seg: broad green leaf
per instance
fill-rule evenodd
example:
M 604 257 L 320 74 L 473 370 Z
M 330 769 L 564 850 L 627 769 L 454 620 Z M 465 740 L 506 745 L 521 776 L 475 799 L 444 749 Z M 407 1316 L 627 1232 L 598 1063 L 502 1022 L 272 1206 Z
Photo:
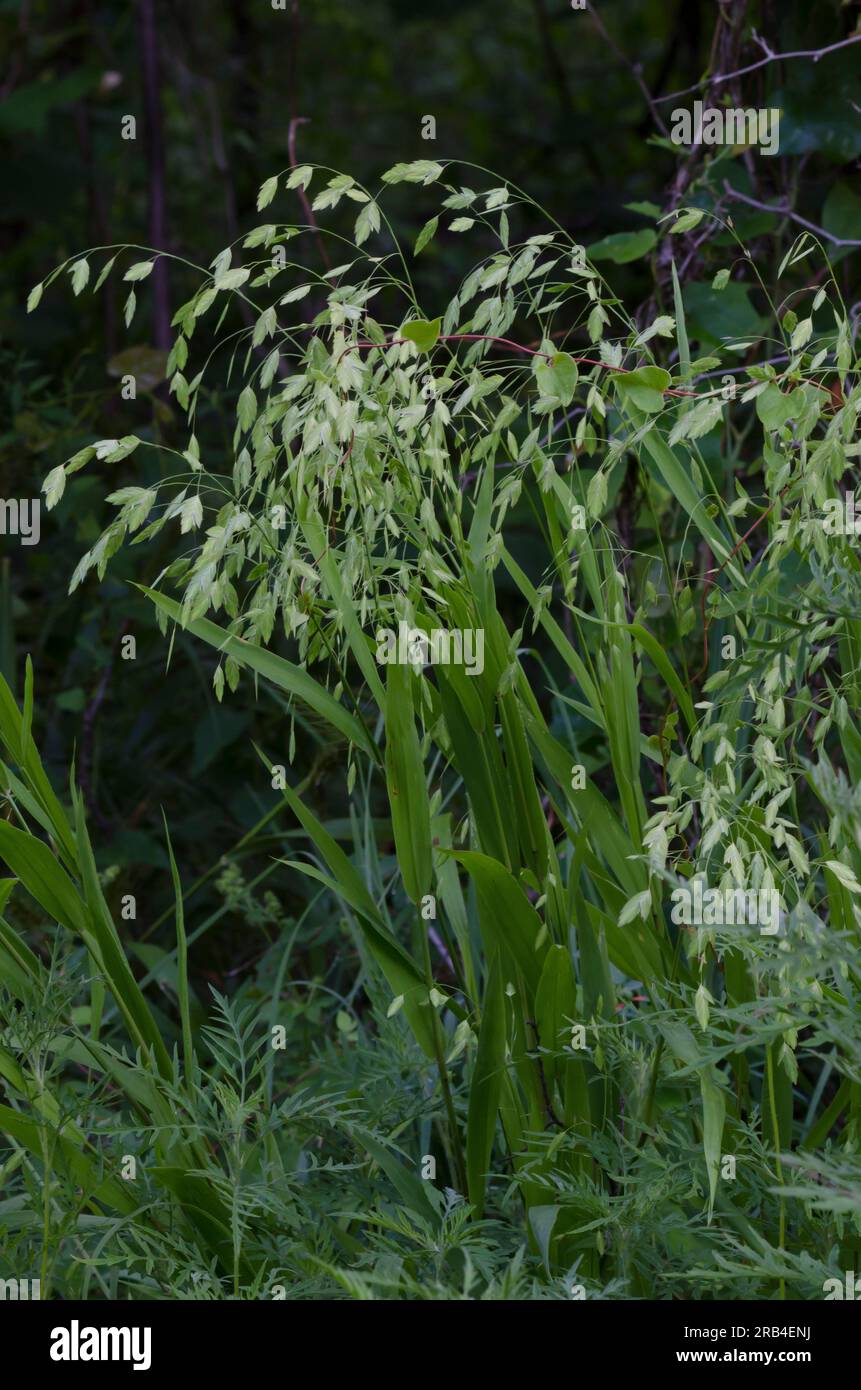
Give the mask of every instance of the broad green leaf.
M 552 1093 L 557 1074 L 561 1075 L 565 1065 L 564 1061 L 552 1055 L 561 1051 L 570 1034 L 571 1023 L 576 1016 L 576 987 L 570 953 L 566 947 L 552 944 L 548 949 L 536 996 L 536 1027 L 542 1067 L 548 1090 Z
M 410 321 L 402 325 L 399 336 L 415 343 L 420 352 L 429 353 L 439 338 L 442 318 L 438 317 L 431 321 L 418 319 Z
M 636 231 L 616 233 L 608 236 L 588 247 L 588 256 L 591 261 L 609 260 L 617 264 L 625 264 L 641 258 L 654 248 L 658 239 L 653 228 L 642 228 Z
M 43 767 L 30 733 L 30 722 L 23 717 L 5 679 L 0 674 L 0 739 L 8 757 L 17 764 L 24 780 L 20 783 L 8 768 L 4 768 L 6 785 L 10 787 L 26 809 L 52 837 L 67 868 L 74 869 L 76 862 L 76 848 L 66 815 L 55 794 Z M 29 656 L 26 663 L 25 689 L 32 691 L 32 666 Z
M 736 541 L 728 541 L 710 517 L 706 500 L 698 491 L 689 473 L 676 457 L 657 429 L 651 429 L 643 437 L 643 446 L 657 469 L 659 478 L 685 510 L 724 566 L 723 573 L 732 578 L 733 582 L 741 587 L 747 587 L 742 567 L 730 557 Z
M 552 1268 L 551 1260 L 552 1240 L 555 1227 L 562 1208 L 557 1204 L 542 1203 L 535 1205 L 530 1205 L 528 1212 L 528 1220 L 540 1253 L 545 1272 L 550 1276 Z
M 572 401 L 578 380 L 578 366 L 569 354 L 560 352 L 553 355 L 548 359 L 535 358 L 535 372 L 536 382 L 542 395 L 557 398 L 563 406 L 569 405 Z
M 0 819 L 0 858 L 44 910 L 52 920 L 80 937 L 90 933 L 85 905 L 72 883 L 47 846 L 33 835 Z
M 614 374 L 613 381 L 616 388 L 636 406 L 647 413 L 656 413 L 663 409 L 664 404 L 663 393 L 671 384 L 670 374 L 663 369 L 653 366 L 646 366 L 630 372 Z
M 687 323 L 681 287 L 674 258 L 671 263 L 674 301 L 674 307 L 679 353 L 679 363 L 680 375 L 683 382 L 689 382 L 691 375 L 691 361 Z M 683 404 L 682 412 L 684 415 L 686 408 Z
M 299 509 L 299 518 L 306 541 L 337 608 L 354 656 L 363 674 L 379 710 L 385 718 L 386 706 L 386 695 L 377 664 L 361 626 L 356 602 L 344 583 L 337 556 L 332 552 L 320 514 L 304 499 Z M 375 748 L 374 757 L 379 756 Z
M 500 863 L 486 855 L 472 851 L 459 851 L 453 856 L 469 873 L 476 885 L 482 934 L 488 955 L 500 951 L 504 972 L 521 972 L 526 984 L 530 1000 L 534 1000 L 547 947 L 546 931 L 540 917 L 511 873 Z
M 412 686 L 416 680 L 408 665 L 394 662 L 388 668 L 386 727 L 386 769 L 388 793 L 399 868 L 407 896 L 415 905 L 430 890 L 432 865 L 429 803 L 420 745 L 414 716 Z
M 773 430 L 780 429 L 803 408 L 804 402 L 803 393 L 799 391 L 783 392 L 777 384 L 773 382 L 767 386 L 766 390 L 756 397 L 756 413 L 766 429 Z
M 680 678 L 666 652 L 654 636 L 640 624 L 629 624 L 627 629 L 648 654 L 657 668 L 675 697 L 690 731 L 694 731 L 697 721 L 690 695 Z

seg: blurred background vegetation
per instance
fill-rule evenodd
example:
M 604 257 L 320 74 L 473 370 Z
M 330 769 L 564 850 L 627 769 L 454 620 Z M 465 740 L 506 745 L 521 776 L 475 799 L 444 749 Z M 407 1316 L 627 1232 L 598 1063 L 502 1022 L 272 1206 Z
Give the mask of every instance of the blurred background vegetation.
M 652 230 L 656 215 L 693 198 L 732 215 L 753 253 L 776 258 L 798 229 L 788 210 L 827 232 L 848 304 L 857 303 L 842 241 L 861 239 L 859 47 L 842 46 L 822 57 L 771 61 L 757 34 L 777 54 L 837 45 L 856 32 L 861 6 L 842 0 L 608 0 L 581 12 L 564 0 L 283 0 L 22 0 L 0 0 L 0 145 L 4 170 L 0 238 L 6 271 L 0 291 L 0 496 L 36 496 L 47 470 L 95 438 L 127 434 L 178 442 L 181 424 L 162 383 L 171 312 L 191 287 L 175 268 L 152 275 L 130 328 L 124 325 L 120 283 L 75 301 L 65 287 L 27 317 L 26 292 L 63 259 L 87 247 L 130 241 L 205 263 L 255 223 L 255 195 L 263 179 L 297 161 L 327 164 L 372 185 L 395 160 L 461 158 L 498 172 L 527 190 L 598 259 L 611 261 L 614 286 L 644 317 L 667 303 L 667 273 Z M 220 924 L 192 954 L 196 981 L 229 990 L 307 904 L 304 882 L 271 863 L 294 828 L 278 817 L 242 846 L 242 840 L 276 802 L 265 769 L 250 756 L 249 738 L 286 760 L 289 724 L 277 691 L 262 685 L 217 704 L 212 693 L 210 654 L 178 635 L 166 679 L 167 645 L 128 581 L 152 582 L 166 559 L 155 545 L 117 557 L 103 585 L 92 578 L 68 597 L 71 570 L 106 522 L 103 481 L 92 471 L 72 480 L 64 506 L 42 517 L 42 544 L 31 549 L 0 537 L 0 663 L 20 695 L 25 653 L 32 653 L 37 675 L 38 742 L 58 785 L 73 755 L 110 892 L 137 895 L 138 919 L 126 925 L 143 968 L 158 969 L 160 920 L 172 903 L 160 810 L 165 805 L 185 886 L 208 874 L 194 901 L 195 923 Z M 780 155 L 712 158 L 672 146 L 664 134 L 673 108 L 696 100 L 781 109 Z M 690 329 L 699 342 L 762 330 L 762 305 L 740 277 L 716 300 L 710 289 L 712 273 L 692 235 L 677 247 Z M 479 248 L 442 234 L 417 264 L 419 293 L 427 304 L 444 303 Z M 298 726 L 294 775 L 307 778 L 331 819 L 346 813 L 342 774 L 327 780 L 328 750 L 318 732 Z M 342 982 L 351 980 L 350 940 L 335 918 L 322 915 L 298 942 L 294 969 L 308 980 L 328 975 L 336 936 L 347 951 Z M 200 428 L 205 448 L 229 458 L 231 414 L 210 394 Z M 394 227 L 411 244 L 423 220 L 410 199 L 410 218 Z M 137 458 L 113 467 L 117 486 L 140 479 Z M 136 375 L 137 399 L 122 399 L 119 379 Z M 121 659 L 122 636 L 136 637 L 136 661 Z M 315 238 L 301 238 L 300 258 L 320 254 Z M 136 119 L 136 140 L 123 139 L 123 119 Z M 715 76 L 753 65 L 752 71 L 722 83 Z M 422 139 L 428 115 L 435 119 L 435 141 Z M 317 995 L 306 1002 L 313 1030 Z

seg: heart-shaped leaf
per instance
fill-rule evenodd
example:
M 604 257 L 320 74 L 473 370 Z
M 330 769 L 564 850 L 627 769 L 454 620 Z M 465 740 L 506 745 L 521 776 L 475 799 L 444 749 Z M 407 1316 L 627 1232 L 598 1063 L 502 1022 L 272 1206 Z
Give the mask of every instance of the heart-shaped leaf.
M 441 323 L 441 317 L 437 318 L 431 321 L 416 319 L 404 324 L 401 329 L 399 336 L 414 342 L 420 351 L 426 353 L 431 350 L 439 338 Z
M 663 407 L 663 393 L 669 385 L 671 380 L 670 374 L 662 368 L 647 366 L 633 371 L 616 375 L 613 379 L 618 390 L 626 396 L 640 409 L 648 413 L 658 413 Z

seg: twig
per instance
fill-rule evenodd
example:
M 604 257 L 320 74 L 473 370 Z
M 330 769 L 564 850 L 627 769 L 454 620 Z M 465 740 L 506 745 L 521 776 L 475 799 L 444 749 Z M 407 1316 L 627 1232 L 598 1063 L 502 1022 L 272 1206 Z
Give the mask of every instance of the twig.
M 444 942 L 434 927 L 430 926 L 428 929 L 431 941 L 440 957 L 448 970 L 454 977 L 455 972 L 451 956 Z
M 787 217 L 812 232 L 827 239 L 833 244 L 840 247 L 861 247 L 861 240 L 840 238 L 796 213 L 784 204 L 772 205 L 763 203 L 735 190 L 728 182 L 724 181 L 724 188 L 726 196 L 732 201 L 740 201 L 759 210 Z
M 855 34 L 846 39 L 817 50 L 800 50 L 783 53 L 775 53 L 768 47 L 767 43 L 754 32 L 753 38 L 767 54 L 761 60 L 731 72 L 718 74 L 710 78 L 705 78 L 689 87 L 654 99 L 658 105 L 700 90 L 707 83 L 713 85 L 731 80 L 761 68 L 773 62 L 801 58 L 809 58 L 816 62 L 831 52 L 850 46 L 861 41 L 861 34 Z
M 314 230 L 322 258 L 327 269 L 331 270 L 331 262 L 316 218 L 304 189 L 301 185 L 296 189 L 308 224 Z M 288 135 L 288 150 L 291 168 L 295 168 L 298 162 L 296 155 L 296 129 L 299 125 L 308 123 L 309 118 L 303 117 L 295 117 L 290 120 Z
M 439 334 L 436 341 L 441 342 L 455 341 L 490 342 L 535 357 L 542 357 L 549 361 L 553 358 L 554 354 L 534 349 L 505 338 L 492 335 L 464 333 Z M 346 346 L 341 355 L 354 349 L 363 349 L 386 348 L 403 344 L 413 340 L 402 338 L 392 338 L 381 344 L 370 341 L 360 341 Z M 587 357 L 570 355 L 575 363 L 597 367 L 609 371 L 626 374 L 629 369 Z M 699 393 L 679 388 L 667 388 L 662 394 L 670 396 L 695 396 Z
M 741 43 L 741 29 L 747 0 L 721 0 L 707 64 L 707 72 L 719 66 L 730 68 L 737 58 Z M 678 207 L 693 180 L 702 157 L 703 146 L 695 145 L 686 159 L 680 162 L 670 187 L 666 211 L 671 211 Z M 669 293 L 674 249 L 669 238 L 664 238 L 657 255 L 657 284 L 662 297 Z M 721 79 L 705 77 L 702 84 L 705 88 L 705 100 L 708 101 L 715 86 Z M 685 265 L 686 270 L 692 258 L 688 256 Z
M 657 107 L 654 97 L 643 79 L 641 65 L 630 60 L 614 41 L 599 17 L 593 4 L 589 4 L 588 8 L 593 24 L 618 59 L 628 68 L 638 85 L 648 105 L 653 117 L 663 136 L 667 137 L 669 132 Z

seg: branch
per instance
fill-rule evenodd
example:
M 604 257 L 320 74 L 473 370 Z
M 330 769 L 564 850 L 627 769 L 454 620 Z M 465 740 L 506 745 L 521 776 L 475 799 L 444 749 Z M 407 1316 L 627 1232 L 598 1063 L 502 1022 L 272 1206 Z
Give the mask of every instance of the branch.
M 297 190 L 308 225 L 314 230 L 321 255 L 327 270 L 331 269 L 331 262 L 319 226 L 304 189 L 300 184 Z M 296 129 L 299 125 L 307 123 L 310 118 L 302 117 L 293 117 L 290 121 L 288 135 L 288 150 L 291 168 L 295 168 L 297 164 L 296 149 Z
M 662 134 L 667 137 L 669 132 L 656 106 L 655 100 L 645 82 L 642 75 L 642 64 L 632 62 L 613 40 L 597 13 L 593 4 L 589 4 L 588 8 L 593 24 L 616 56 L 629 70 L 637 83 Z
M 553 359 L 553 354 L 549 354 L 495 335 L 468 333 L 439 334 L 436 342 L 490 342 L 533 357 L 541 357 L 549 361 Z M 404 338 L 392 337 L 381 344 L 368 340 L 359 341 L 345 346 L 338 360 L 346 353 L 355 350 L 370 350 L 402 345 L 413 340 Z M 576 364 L 584 364 L 608 371 L 626 374 L 629 369 L 589 357 L 569 355 Z M 661 394 L 676 397 L 695 396 L 699 393 L 679 388 L 666 388 Z
M 800 50 L 783 53 L 776 53 L 771 50 L 766 42 L 754 32 L 753 38 L 765 52 L 766 56 L 758 61 L 731 72 L 718 74 L 710 78 L 705 78 L 689 87 L 654 99 L 658 105 L 700 90 L 707 82 L 714 85 L 739 77 L 775 62 L 799 58 L 809 58 L 816 62 L 829 53 L 848 47 L 861 41 L 861 33 L 816 50 Z
M 725 180 L 724 185 L 725 195 L 732 201 L 738 201 L 759 210 L 787 217 L 811 232 L 825 238 L 833 244 L 839 247 L 861 247 L 861 240 L 840 238 L 792 211 L 786 204 L 771 205 L 763 203 L 739 192 L 732 188 Z
M 717 67 L 731 68 L 737 60 L 742 40 L 742 28 L 747 0 L 720 0 L 706 69 L 712 71 Z M 678 207 L 695 176 L 695 172 L 703 156 L 703 147 L 699 144 L 691 150 L 686 159 L 681 160 L 669 190 L 669 199 L 666 210 L 670 211 Z M 674 250 L 670 238 L 665 238 L 659 248 L 657 256 L 657 284 L 661 297 L 668 296 Z M 715 79 L 705 78 L 705 101 L 709 99 Z M 685 264 L 685 271 L 693 258 L 689 255 Z

